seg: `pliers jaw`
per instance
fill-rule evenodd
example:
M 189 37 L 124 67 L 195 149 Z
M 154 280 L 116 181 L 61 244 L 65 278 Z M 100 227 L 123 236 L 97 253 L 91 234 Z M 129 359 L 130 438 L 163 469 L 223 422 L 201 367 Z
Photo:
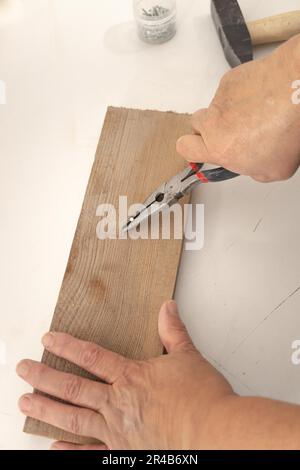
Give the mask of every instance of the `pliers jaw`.
M 130 217 L 127 223 L 122 229 L 123 232 L 127 232 L 132 229 L 137 227 L 144 221 L 150 218 L 154 215 L 163 211 L 166 207 L 170 207 L 175 204 L 196 186 L 202 183 L 225 181 L 240 176 L 223 168 L 216 168 L 211 170 L 201 171 L 204 164 L 198 163 L 190 163 L 189 167 L 188 167 L 168 181 L 164 183 L 151 194 L 144 203 L 141 211 Z
M 143 204 L 144 208 L 133 216 L 129 218 L 127 224 L 122 229 L 123 232 L 127 232 L 132 229 L 137 227 L 143 222 L 158 213 L 162 212 L 166 207 L 170 207 L 178 202 L 186 194 L 193 188 L 194 184 L 199 184 L 199 179 L 195 176 L 195 172 L 190 168 L 186 168 L 180 173 L 175 176 L 169 181 L 164 183 L 153 192 L 146 200 Z
M 139 226 L 143 222 L 148 219 L 155 214 L 160 212 L 168 205 L 167 201 L 168 199 L 166 189 L 167 183 L 163 183 L 160 187 L 147 198 L 141 206 L 143 206 L 139 212 L 129 218 L 126 224 L 122 229 L 123 232 L 127 232 Z

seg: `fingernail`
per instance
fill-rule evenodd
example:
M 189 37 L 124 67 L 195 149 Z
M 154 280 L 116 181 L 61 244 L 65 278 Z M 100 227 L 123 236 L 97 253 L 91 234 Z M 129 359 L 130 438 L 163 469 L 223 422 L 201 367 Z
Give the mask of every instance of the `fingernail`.
M 27 361 L 23 361 L 19 363 L 16 368 L 16 371 L 19 376 L 24 378 L 28 375 L 29 371 L 29 365 Z
M 170 301 L 166 304 L 167 312 L 171 315 L 178 315 L 178 309 L 177 305 L 175 301 Z
M 31 399 L 27 396 L 23 397 L 22 397 L 19 402 L 19 406 L 21 410 L 21 411 L 28 412 L 30 411 L 31 407 Z
M 50 332 L 46 334 L 45 334 L 42 339 L 42 344 L 43 344 L 45 348 L 51 348 L 53 346 L 54 342 L 54 334 Z

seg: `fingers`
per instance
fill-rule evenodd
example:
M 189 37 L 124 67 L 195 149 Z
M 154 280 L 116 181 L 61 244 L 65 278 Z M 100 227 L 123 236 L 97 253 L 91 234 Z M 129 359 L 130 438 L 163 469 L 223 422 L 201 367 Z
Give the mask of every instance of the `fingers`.
M 21 397 L 19 401 L 19 407 L 23 414 L 30 417 L 41 421 L 76 435 L 94 438 L 105 442 L 107 437 L 107 427 L 103 416 L 93 411 L 86 409 L 60 403 L 56 401 L 37 394 L 28 394 Z
M 211 161 L 211 157 L 205 145 L 203 138 L 199 135 L 188 135 L 180 138 L 177 142 L 177 152 L 185 158 L 189 162 L 216 163 Z
M 174 301 L 170 301 L 165 303 L 162 307 L 160 311 L 159 318 L 159 332 L 161 340 L 167 351 L 169 353 L 180 351 L 196 350 L 189 335 L 184 325 L 180 319 L 176 303 Z
M 201 131 L 202 123 L 205 119 L 207 115 L 207 109 L 201 109 L 194 114 L 192 118 L 192 125 L 194 132 L 198 135 L 189 135 L 181 137 L 177 142 L 177 152 L 185 158 L 189 162 L 202 162 L 204 163 L 209 162 L 210 159 L 208 151 L 206 147 L 203 139 L 201 136 Z
M 192 127 L 195 134 L 193 135 L 187 135 L 180 138 L 177 142 L 177 152 L 185 158 L 189 162 L 195 162 L 208 163 L 216 165 L 222 164 L 215 155 L 213 157 L 208 150 L 206 146 L 205 142 L 202 136 L 202 132 L 208 125 L 208 116 L 210 112 L 208 109 L 201 109 L 195 113 L 192 118 Z
M 81 378 L 77 376 L 57 371 L 43 364 L 29 360 L 25 360 L 18 363 L 17 370 L 18 375 L 35 388 L 43 392 L 71 403 L 84 407 L 96 410 L 101 410 L 102 403 L 106 403 L 109 391 L 109 386 L 89 380 Z
M 104 445 L 78 445 L 60 441 L 56 442 L 54 442 L 51 447 L 50 450 L 57 451 L 105 451 L 109 449 Z
M 207 119 L 209 110 L 206 107 L 205 109 L 201 109 L 194 113 L 192 117 L 192 127 L 195 133 L 201 135 L 203 127 L 203 122 L 204 124 Z
M 130 361 L 119 355 L 92 343 L 79 340 L 69 335 L 61 333 L 52 333 L 52 332 L 45 335 L 42 340 L 44 346 L 48 351 L 77 365 L 110 384 L 114 383 L 119 378 Z

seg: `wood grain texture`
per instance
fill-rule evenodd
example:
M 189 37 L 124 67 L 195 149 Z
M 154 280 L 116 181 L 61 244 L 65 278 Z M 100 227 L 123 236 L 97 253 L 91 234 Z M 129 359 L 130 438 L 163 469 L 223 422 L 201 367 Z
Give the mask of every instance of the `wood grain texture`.
M 91 341 L 131 358 L 144 359 L 160 355 L 163 351 L 157 329 L 157 320 L 159 309 L 162 303 L 173 296 L 182 245 L 181 240 L 97 240 L 96 229 L 99 218 L 95 216 L 98 205 L 103 203 L 118 204 L 119 195 L 127 195 L 129 205 L 142 201 L 164 180 L 168 179 L 185 166 L 175 150 L 175 141 L 183 134 L 190 131 L 189 115 L 118 108 L 109 108 L 106 117 L 68 263 L 51 327 L 52 331 L 66 332 L 82 339 Z M 68 434 L 36 420 L 26 419 L 24 432 L 72 442 L 93 442 L 89 439 Z M 96 379 L 77 367 L 46 352 L 41 361 L 57 369 Z

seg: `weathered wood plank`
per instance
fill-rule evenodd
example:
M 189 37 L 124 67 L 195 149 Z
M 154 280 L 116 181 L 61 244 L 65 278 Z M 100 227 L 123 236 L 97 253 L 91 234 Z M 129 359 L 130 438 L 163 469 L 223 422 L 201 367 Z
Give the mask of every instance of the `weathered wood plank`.
M 129 204 L 143 201 L 162 181 L 171 177 L 183 168 L 184 163 L 175 150 L 176 138 L 189 131 L 189 116 L 180 114 L 115 108 L 109 108 L 107 114 L 67 267 L 50 330 L 66 332 L 80 338 L 94 342 L 131 358 L 144 359 L 160 355 L 163 349 L 157 333 L 157 315 L 162 302 L 172 297 L 179 263 L 182 244 L 181 240 L 97 240 L 96 227 L 99 220 L 95 215 L 98 204 L 109 203 L 118 207 L 118 195 L 127 195 Z M 29 433 L 75 442 L 87 441 L 32 419 L 27 419 L 24 430 Z M 71 364 L 45 352 L 42 361 L 57 369 L 82 375 L 88 378 L 88 374 Z

